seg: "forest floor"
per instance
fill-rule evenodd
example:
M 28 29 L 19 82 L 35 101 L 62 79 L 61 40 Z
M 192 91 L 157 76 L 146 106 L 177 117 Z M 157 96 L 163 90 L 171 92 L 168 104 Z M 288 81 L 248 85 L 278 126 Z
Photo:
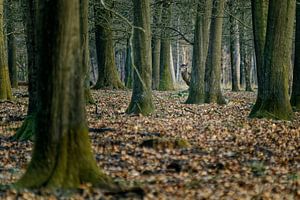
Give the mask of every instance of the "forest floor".
M 248 115 L 255 100 L 255 93 L 243 92 L 234 93 L 226 91 L 225 95 L 229 102 L 226 106 L 210 105 L 187 105 L 183 103 L 187 96 L 186 92 L 154 92 L 156 112 L 149 117 L 127 115 L 124 113 L 129 103 L 131 91 L 120 91 L 101 90 L 92 92 L 97 103 L 97 108 L 93 105 L 87 106 L 89 124 L 94 153 L 98 163 L 109 175 L 118 179 L 124 179 L 133 184 L 138 184 L 145 190 L 145 199 L 300 199 L 300 113 L 296 113 L 293 122 L 258 119 L 249 119 Z M 9 138 L 21 124 L 26 114 L 27 100 L 25 88 L 13 91 L 17 99 L 13 102 L 0 102 L 0 184 L 9 184 L 15 182 L 24 171 L 30 159 L 32 142 L 11 142 Z M 72 198 L 59 193 L 35 192 L 26 191 L 19 193 L 13 190 L 0 190 L 0 199 L 21 197 L 19 199 L 67 199 Z M 82 191 L 76 194 L 71 194 L 73 199 L 98 199 L 103 195 L 103 199 L 119 199 L 119 197 L 105 195 L 100 191 L 83 186 Z M 130 199 L 135 197 L 126 196 Z

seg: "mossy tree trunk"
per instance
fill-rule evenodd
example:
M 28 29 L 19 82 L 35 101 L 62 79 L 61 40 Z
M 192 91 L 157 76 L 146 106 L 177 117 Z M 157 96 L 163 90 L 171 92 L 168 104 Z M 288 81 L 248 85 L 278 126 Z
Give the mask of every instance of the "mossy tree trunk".
M 236 8 L 235 6 L 236 2 L 235 0 L 230 0 L 228 4 L 230 12 L 231 13 L 229 17 L 230 29 L 230 53 L 231 69 L 231 73 L 232 91 L 236 92 L 240 90 L 239 79 L 240 58 L 240 48 L 239 27 L 237 21 L 237 20 L 233 17 L 237 15 Z
M 256 65 L 257 71 L 258 91 L 256 101 L 254 106 L 253 107 L 249 116 L 251 117 L 254 116 L 257 111 L 260 107 L 262 102 L 263 94 L 264 89 L 265 71 L 263 67 L 263 57 L 265 45 L 266 34 L 267 22 L 268 12 L 269 0 L 251 0 L 252 18 L 253 24 L 254 46 L 255 44 Z
M 191 104 L 200 104 L 205 102 L 205 66 L 208 52 L 209 36 L 210 25 L 212 8 L 212 0 L 202 0 L 198 2 L 198 9 L 196 19 L 194 38 L 193 55 L 192 71 L 191 75 L 191 79 L 189 87 L 189 95 L 186 103 Z
M 157 0 L 155 2 L 155 4 L 153 14 L 153 23 L 155 27 L 154 29 L 153 27 L 152 42 L 152 89 L 156 90 L 159 89 L 160 73 L 160 57 L 161 39 L 160 41 L 161 35 L 161 30 L 160 32 L 162 9 L 162 3 Z
M 90 86 L 90 68 L 89 39 L 88 19 L 89 5 L 89 0 L 80 0 L 80 21 L 81 27 L 80 25 L 81 37 L 81 43 L 82 57 L 83 55 L 82 61 L 82 65 L 84 69 L 85 74 L 84 87 L 84 94 L 86 103 L 91 103 L 89 104 L 95 103 L 91 93 Z
M 126 112 L 129 114 L 140 114 L 147 115 L 154 111 L 154 107 L 152 97 L 151 85 L 152 73 L 151 66 L 152 68 L 151 55 L 151 42 L 150 19 L 150 4 L 149 0 L 133 0 L 134 18 L 134 27 L 140 27 L 144 30 L 138 28 L 134 28 L 133 35 L 133 50 L 134 74 L 133 91 L 131 101 L 129 106 Z
M 212 13 L 212 17 L 210 31 L 209 49 L 206 63 L 207 71 L 207 77 L 205 101 L 207 103 L 211 103 L 226 104 L 226 102 L 221 91 L 221 68 L 222 46 L 222 29 L 223 25 L 224 5 L 225 4 L 224 0 L 214 0 L 213 3 Z
M 171 22 L 171 1 L 169 0 L 163 0 L 162 20 L 162 24 L 161 43 L 160 57 L 160 61 L 159 90 L 165 91 L 168 90 L 173 90 L 174 86 L 172 78 L 170 62 L 171 57 L 170 44 L 171 46 L 170 35 L 170 31 L 169 27 Z
M 39 51 L 37 55 L 38 67 L 38 100 L 36 124 L 36 137 L 35 144 L 31 161 L 25 173 L 15 185 L 18 188 L 77 188 L 83 183 L 91 183 L 96 186 L 104 188 L 112 188 L 112 180 L 99 170 L 93 157 L 89 140 L 84 107 L 84 71 L 82 65 L 82 58 L 80 36 L 80 0 L 40 0 L 38 6 L 37 29 L 37 43 Z
M 29 103 L 27 112 L 27 116 L 25 120 L 21 126 L 13 137 L 14 140 L 24 140 L 33 139 L 35 132 L 35 124 L 37 105 L 37 66 L 36 61 L 37 63 L 36 56 L 37 52 L 36 39 L 36 24 L 37 4 L 37 0 L 22 0 L 21 3 L 23 10 L 24 25 L 26 34 L 25 33 L 26 41 L 28 65 L 28 83 Z
M 296 31 L 295 50 L 295 55 L 293 76 L 293 82 L 291 98 L 291 104 L 298 110 L 300 110 L 300 56 L 299 58 L 300 52 L 300 1 L 298 0 L 297 0 L 296 13 Z
M 10 79 L 12 88 L 17 88 L 18 86 L 17 66 L 16 61 L 16 48 L 15 29 L 15 2 L 12 0 L 7 0 L 6 20 L 7 28 L 6 27 L 7 33 L 7 41 L 8 59 L 8 63 Z
M 120 79 L 116 66 L 115 61 L 115 57 L 113 43 L 113 33 L 111 25 L 112 21 L 112 13 L 104 8 L 104 7 L 99 1 L 94 3 L 94 13 L 95 27 L 96 49 L 97 53 L 98 71 L 98 79 L 94 88 L 95 89 L 107 88 L 116 89 L 124 89 L 124 86 Z M 105 1 L 107 4 L 107 6 L 110 6 L 111 1 Z
M 292 109 L 290 104 L 288 90 L 289 92 L 288 76 L 289 78 L 290 61 L 292 50 L 292 41 L 295 13 L 295 8 L 296 4 L 295 0 L 269 0 L 269 11 L 267 25 L 266 39 L 264 51 L 263 67 L 265 71 L 262 101 L 261 105 L 256 112 L 252 112 L 252 117 L 290 120 L 292 117 Z

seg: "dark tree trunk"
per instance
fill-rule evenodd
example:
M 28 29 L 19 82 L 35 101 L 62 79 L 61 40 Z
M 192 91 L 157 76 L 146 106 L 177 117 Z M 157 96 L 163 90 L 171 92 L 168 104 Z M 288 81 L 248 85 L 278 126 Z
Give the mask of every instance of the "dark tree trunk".
M 33 139 L 35 132 L 34 128 L 35 126 L 35 121 L 37 106 L 37 66 L 36 61 L 37 63 L 36 56 L 37 52 L 36 41 L 36 22 L 37 4 L 37 0 L 22 0 L 21 3 L 23 9 L 24 23 L 26 35 L 27 58 L 28 60 L 28 81 L 29 103 L 28 107 L 27 116 L 25 120 L 21 126 L 13 137 L 14 140 L 24 140 Z
M 4 10 L 4 0 L 0 0 L 0 100 L 8 100 L 12 99 L 11 82 L 10 84 L 9 71 L 7 61 L 5 46 L 3 30 L 4 26 L 3 22 Z
M 132 113 L 137 114 L 142 113 L 140 114 L 146 115 L 150 114 L 154 109 L 152 98 L 151 83 L 152 74 L 151 69 L 152 64 L 151 61 L 151 42 L 150 19 L 150 5 L 149 0 L 133 0 L 134 14 L 134 26 L 137 27 L 141 27 L 143 30 L 134 27 L 133 35 L 133 50 L 134 74 L 133 91 L 131 101 L 129 106 L 126 112 L 130 114 Z
M 115 89 L 124 89 L 124 86 L 121 81 L 119 76 L 115 62 L 115 57 L 113 43 L 113 34 L 111 26 L 112 20 L 112 13 L 104 8 L 104 7 L 99 1 L 94 3 L 94 8 L 95 28 L 96 46 L 98 66 L 98 79 L 94 89 L 108 88 Z M 109 0 L 105 2 L 110 2 Z
M 263 57 L 265 44 L 266 34 L 267 22 L 268 12 L 268 8 L 269 0 L 251 0 L 252 13 L 253 29 L 254 40 L 256 59 L 257 74 L 258 84 L 258 89 L 257 98 L 255 103 L 250 114 L 250 117 L 254 116 L 255 112 L 261 107 L 263 93 L 264 89 L 265 71 L 263 67 Z
M 130 43 L 130 39 L 128 39 L 127 42 L 126 56 L 125 71 L 125 86 L 128 88 L 132 88 L 133 86 L 133 75 L 132 58 L 132 49 Z
M 161 38 L 160 62 L 160 72 L 159 79 L 160 77 L 159 86 L 159 90 L 163 90 L 164 91 L 169 90 L 173 90 L 174 88 L 171 71 L 171 65 L 170 67 L 171 61 L 170 63 L 171 58 L 171 54 L 170 47 L 171 43 L 170 38 L 170 31 L 169 27 L 171 22 L 171 1 L 169 0 L 164 0 L 163 3 L 162 18 L 162 22 L 163 28 Z
M 224 0 L 213 0 L 212 18 L 210 31 L 210 35 L 209 48 L 208 55 L 206 63 L 207 71 L 207 80 L 205 102 L 210 103 L 227 104 L 222 94 L 221 89 L 221 68 L 222 46 L 222 29 L 223 25 L 224 5 L 225 4 Z
M 296 32 L 295 51 L 294 69 L 293 72 L 293 82 L 291 98 L 291 104 L 298 110 L 300 110 L 300 56 L 299 58 L 300 52 L 300 1 L 298 0 L 297 0 L 297 4 L 296 9 L 297 7 L 296 16 Z
M 74 188 L 78 187 L 83 183 L 90 183 L 105 188 L 112 188 L 112 180 L 99 170 L 93 157 L 89 140 L 84 108 L 84 71 L 82 65 L 82 56 L 80 44 L 80 4 L 79 0 L 72 0 L 64 1 L 54 0 L 50 1 L 46 0 L 40 0 L 38 5 L 37 30 L 37 43 L 39 51 L 37 55 L 38 77 L 38 100 L 36 124 L 36 139 L 31 162 L 22 178 L 16 184 L 16 188 L 38 188 L 42 187 L 51 188 Z
M 15 29 L 15 4 L 13 0 L 8 0 L 7 3 L 6 17 L 7 27 L 7 39 L 8 59 L 8 63 L 10 79 L 12 88 L 17 88 L 18 86 L 17 66 L 16 63 L 16 48 Z
M 160 28 L 161 24 L 162 7 L 162 3 L 157 0 L 155 2 L 155 4 L 153 17 L 153 21 L 155 28 L 153 32 L 152 39 L 152 89 L 156 90 L 159 89 L 160 75 L 160 57 L 161 39 L 160 41 L 161 35 L 161 30 L 160 32 L 161 26 Z
M 261 105 L 256 112 L 252 112 L 252 117 L 263 118 L 261 117 L 276 119 L 290 120 L 292 117 L 292 108 L 289 100 L 288 87 L 289 86 L 288 82 L 292 44 L 293 29 L 295 13 L 295 7 L 296 5 L 295 0 L 270 0 L 269 5 L 269 10 L 267 26 L 266 39 L 264 51 L 263 68 L 265 73 L 264 80 L 262 100 Z
M 189 95 L 186 103 L 191 104 L 200 104 L 205 102 L 205 66 L 207 57 L 209 40 L 209 34 L 211 17 L 212 7 L 212 0 L 203 0 L 198 2 L 198 10 L 196 20 L 194 37 L 193 56 L 192 71 L 191 76 L 191 80 L 189 84 Z

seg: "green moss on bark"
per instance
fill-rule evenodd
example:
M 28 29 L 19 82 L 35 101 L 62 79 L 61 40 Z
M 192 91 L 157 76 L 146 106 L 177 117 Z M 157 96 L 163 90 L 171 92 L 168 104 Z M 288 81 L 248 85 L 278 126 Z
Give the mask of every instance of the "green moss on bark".
M 21 127 L 17 130 L 16 134 L 11 138 L 14 140 L 23 141 L 28 140 L 32 140 L 34 139 L 35 125 L 35 115 L 29 115 L 31 116 L 27 116 Z

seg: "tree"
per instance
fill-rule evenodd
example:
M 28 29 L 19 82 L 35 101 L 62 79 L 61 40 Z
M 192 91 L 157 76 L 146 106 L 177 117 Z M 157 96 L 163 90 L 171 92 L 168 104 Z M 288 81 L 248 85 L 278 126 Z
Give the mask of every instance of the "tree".
M 225 104 L 226 102 L 222 94 L 220 85 L 221 83 L 221 74 L 222 40 L 222 29 L 223 25 L 224 5 L 224 0 L 213 0 L 212 16 L 210 32 L 209 47 L 208 55 L 206 63 L 207 71 L 206 86 L 206 90 L 205 103 L 212 103 Z
M 37 53 L 38 79 L 37 77 L 38 99 L 36 125 L 36 139 L 31 162 L 22 178 L 16 184 L 16 188 L 38 188 L 42 187 L 51 188 L 75 188 L 84 183 L 91 183 L 96 186 L 100 186 L 103 188 L 113 188 L 112 180 L 102 172 L 98 168 L 92 154 L 89 140 L 84 108 L 84 70 L 82 64 L 82 58 L 80 36 L 80 4 L 79 0 L 40 0 L 38 4 L 37 31 L 37 43 L 39 51 Z
M 129 106 L 126 112 L 130 114 L 131 113 L 137 114 L 140 113 L 144 115 L 150 114 L 154 110 L 154 106 L 152 101 L 151 80 L 152 76 L 151 69 L 151 43 L 150 20 L 150 5 L 149 0 L 133 0 L 134 21 L 133 40 L 133 66 L 134 74 L 133 91 L 131 101 Z
M 170 44 L 171 46 L 170 35 L 170 28 L 169 28 L 171 20 L 171 1 L 169 0 L 165 0 L 161 3 L 163 4 L 162 17 L 162 23 L 163 29 L 161 35 L 161 40 L 160 61 L 160 73 L 159 78 L 160 76 L 159 86 L 159 90 L 173 90 L 174 88 L 171 71 L 170 61 L 171 57 Z
M 85 101 L 88 103 L 94 103 L 94 100 L 91 94 L 90 87 L 90 62 L 89 43 L 89 35 L 88 22 L 89 0 L 80 0 L 80 24 L 81 40 L 81 44 L 83 57 L 82 60 L 82 64 L 84 68 L 85 76 L 84 87 L 85 87 L 84 91 L 85 97 Z
M 112 13 L 103 6 L 102 3 L 95 1 L 94 6 L 95 29 L 96 45 L 97 56 L 98 66 L 98 79 L 94 89 L 108 88 L 117 89 L 123 89 L 124 87 L 119 77 L 115 62 L 115 57 L 113 43 L 113 34 L 111 25 L 112 21 Z M 108 7 L 111 1 L 106 1 Z
M 263 85 L 263 91 L 261 104 L 259 108 L 255 111 L 252 110 L 252 117 L 262 118 L 263 117 L 268 118 L 288 120 L 292 119 L 292 108 L 289 100 L 288 87 L 289 86 L 288 81 L 289 70 L 292 47 L 292 41 L 295 12 L 295 0 L 270 0 L 269 5 L 266 37 L 263 58 L 263 64 L 262 66 L 265 73 L 264 80 L 262 81 Z
M 0 0 L 0 100 L 8 100 L 12 99 L 11 82 L 10 84 L 9 72 L 8 67 L 6 54 L 5 47 L 4 36 L 3 31 L 4 23 L 3 25 L 4 7 L 4 0 Z
M 263 59 L 265 44 L 266 34 L 267 22 L 268 10 L 269 0 L 251 0 L 252 17 L 253 25 L 254 44 L 255 46 L 256 64 L 257 68 L 258 90 L 256 101 L 254 106 L 253 107 L 249 116 L 254 117 L 256 112 L 258 111 L 261 106 L 263 97 L 264 87 L 263 89 L 264 83 L 264 81 L 265 77 L 264 78 L 265 71 L 263 67 Z
M 193 56 L 191 79 L 189 86 L 189 95 L 186 103 L 193 104 L 199 104 L 205 102 L 205 66 L 207 57 L 209 40 L 210 21 L 212 9 L 212 0 L 199 0 L 198 4 L 196 20 L 194 37 Z
M 7 41 L 8 57 L 8 61 L 9 73 L 10 77 L 11 85 L 13 88 L 17 88 L 18 86 L 17 68 L 16 61 L 16 49 L 15 30 L 15 2 L 12 0 L 7 0 L 6 10 L 6 14 L 7 34 Z
M 133 84 L 133 75 L 132 58 L 132 48 L 130 42 L 130 38 L 127 39 L 126 50 L 126 54 L 125 71 L 125 86 L 128 88 L 132 88 Z
M 27 116 L 21 127 L 19 128 L 17 132 L 13 137 L 14 140 L 25 140 L 32 139 L 34 135 L 35 129 L 35 124 L 37 105 L 37 62 L 36 55 L 38 51 L 36 41 L 36 24 L 37 4 L 37 0 L 22 0 L 21 3 L 23 9 L 24 23 L 26 35 L 27 58 L 28 60 L 28 83 L 29 101 L 27 113 Z
M 160 76 L 160 55 L 161 41 L 160 36 L 161 38 L 160 29 L 161 21 L 162 7 L 162 3 L 158 0 L 156 0 L 154 5 L 153 18 L 153 25 L 152 44 L 152 89 L 159 89 Z
M 300 59 L 298 55 L 299 55 L 300 51 L 300 4 L 299 0 L 297 0 L 296 13 L 296 31 L 295 48 L 295 52 L 293 78 L 293 82 L 291 98 L 291 105 L 295 107 L 298 111 L 300 108 Z
M 230 27 L 230 54 L 232 82 L 232 91 L 239 91 L 239 77 L 240 59 L 240 48 L 239 27 L 237 21 L 234 17 L 234 15 L 236 15 L 235 1 L 234 0 L 230 0 L 228 6 L 229 4 L 230 13 L 229 17 Z

